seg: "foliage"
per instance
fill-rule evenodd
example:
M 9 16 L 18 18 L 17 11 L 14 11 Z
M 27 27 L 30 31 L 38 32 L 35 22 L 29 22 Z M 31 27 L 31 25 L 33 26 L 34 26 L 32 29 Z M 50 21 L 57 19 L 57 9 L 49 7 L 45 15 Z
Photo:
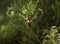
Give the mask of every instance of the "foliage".
M 0 3 L 0 10 L 1 8 L 0 13 L 0 43 L 3 44 L 60 44 L 60 12 L 59 14 L 60 10 L 60 7 L 59 9 L 60 5 L 60 1 L 58 0 L 8 0 L 4 1 L 2 0 L 2 3 Z M 4 6 L 5 7 L 2 6 L 3 4 Z

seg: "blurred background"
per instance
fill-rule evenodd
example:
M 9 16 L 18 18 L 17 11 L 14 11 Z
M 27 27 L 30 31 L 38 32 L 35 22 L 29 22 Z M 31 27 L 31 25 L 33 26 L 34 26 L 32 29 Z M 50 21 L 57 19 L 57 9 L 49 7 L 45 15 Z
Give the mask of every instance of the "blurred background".
M 0 0 L 0 44 L 60 44 L 60 0 Z

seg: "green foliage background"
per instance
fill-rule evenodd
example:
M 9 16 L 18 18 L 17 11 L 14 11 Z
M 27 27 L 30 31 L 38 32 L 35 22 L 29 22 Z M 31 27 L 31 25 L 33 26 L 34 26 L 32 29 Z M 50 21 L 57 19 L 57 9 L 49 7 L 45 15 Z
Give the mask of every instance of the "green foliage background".
M 0 44 L 60 44 L 60 0 L 0 0 Z M 29 19 L 31 22 L 28 22 Z

